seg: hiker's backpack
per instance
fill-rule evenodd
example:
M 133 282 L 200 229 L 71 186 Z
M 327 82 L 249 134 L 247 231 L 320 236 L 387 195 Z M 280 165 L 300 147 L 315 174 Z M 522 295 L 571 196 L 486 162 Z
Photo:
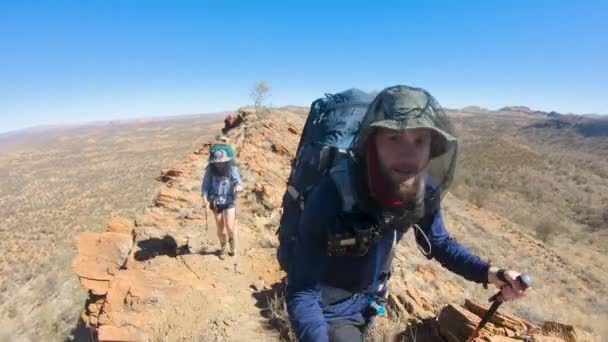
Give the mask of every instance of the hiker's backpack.
M 277 258 L 282 269 L 286 271 L 294 256 L 299 221 L 306 202 L 306 198 L 333 166 L 339 154 L 348 152 L 354 139 L 357 134 L 368 107 L 374 97 L 369 94 L 357 89 L 351 89 L 335 94 L 326 94 L 324 98 L 320 98 L 313 102 L 303 130 L 292 167 L 287 189 L 283 197 L 282 207 L 283 211 L 279 226 L 279 246 L 277 252 Z

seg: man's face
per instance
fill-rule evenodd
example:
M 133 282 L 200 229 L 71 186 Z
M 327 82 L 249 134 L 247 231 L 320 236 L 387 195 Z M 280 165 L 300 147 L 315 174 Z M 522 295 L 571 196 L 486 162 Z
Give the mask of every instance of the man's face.
M 399 131 L 382 128 L 380 128 L 375 136 L 379 166 L 380 169 L 394 195 L 401 199 L 406 199 L 415 197 L 420 186 L 424 176 L 422 172 L 427 165 L 429 161 L 432 133 L 429 129 L 422 128 Z

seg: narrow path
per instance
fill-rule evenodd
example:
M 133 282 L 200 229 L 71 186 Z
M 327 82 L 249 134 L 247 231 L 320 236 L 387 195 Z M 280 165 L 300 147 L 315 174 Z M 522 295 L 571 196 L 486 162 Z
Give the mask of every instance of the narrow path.
M 273 260 L 270 251 L 261 249 L 256 246 L 257 240 L 251 228 L 243 223 L 244 217 L 250 214 L 246 207 L 239 207 L 239 245 L 236 257 L 225 256 L 223 260 L 212 254 L 201 256 L 210 260 L 206 264 L 205 274 L 213 276 L 214 291 L 206 295 L 217 296 L 222 308 L 216 314 L 219 321 L 225 325 L 225 336 L 231 341 L 267 341 L 278 340 L 278 334 L 266 327 L 267 320 L 260 314 L 270 292 L 269 286 L 277 280 L 277 274 L 260 274 L 260 269 L 271 269 Z M 217 237 L 215 221 L 210 210 L 208 216 L 208 229 L 201 229 L 206 247 L 206 252 L 215 252 L 219 247 L 219 241 Z
M 273 285 L 280 283 L 282 275 L 277 266 L 272 245 L 262 246 L 263 235 L 268 233 L 251 226 L 253 212 L 257 204 L 240 197 L 237 208 L 238 236 L 238 248 L 236 257 L 231 257 L 226 254 L 223 259 L 216 255 L 219 245 L 215 220 L 211 211 L 203 209 L 199 203 L 186 215 L 172 213 L 168 210 L 163 210 L 160 216 L 172 216 L 172 226 L 180 227 L 164 230 L 162 224 L 150 229 L 151 233 L 138 235 L 135 242 L 141 245 L 155 239 L 162 239 L 165 234 L 170 236 L 175 242 L 178 251 L 176 256 L 164 255 L 162 251 L 153 257 L 138 261 L 134 267 L 154 271 L 161 281 L 175 282 L 178 286 L 170 289 L 166 292 L 182 292 L 170 294 L 171 299 L 150 310 L 156 325 L 162 325 L 157 334 L 165 337 L 160 340 L 249 341 L 279 341 L 279 333 L 269 326 L 266 307 L 268 299 L 274 295 Z M 192 167 L 191 172 L 181 176 L 182 183 L 194 184 L 201 177 L 202 167 Z M 179 252 L 182 242 L 186 240 L 191 250 L 184 253 Z M 192 186 L 191 195 L 198 194 L 198 187 Z M 192 162 L 201 165 L 201 160 Z

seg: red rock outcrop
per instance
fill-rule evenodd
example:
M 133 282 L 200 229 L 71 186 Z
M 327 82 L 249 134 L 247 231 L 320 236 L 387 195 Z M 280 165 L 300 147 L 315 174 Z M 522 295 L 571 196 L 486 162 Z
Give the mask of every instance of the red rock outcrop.
M 240 108 L 236 114 L 232 114 L 227 116 L 224 121 L 225 125 L 221 132 L 225 134 L 231 130 L 239 126 L 244 122 L 255 116 L 254 111 L 248 108 Z

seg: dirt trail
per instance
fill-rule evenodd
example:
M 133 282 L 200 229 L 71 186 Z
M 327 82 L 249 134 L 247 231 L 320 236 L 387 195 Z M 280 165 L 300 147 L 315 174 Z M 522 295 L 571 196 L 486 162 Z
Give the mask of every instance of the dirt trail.
M 111 220 L 106 232 L 84 234 L 78 238 L 79 255 L 73 265 L 84 287 L 91 289 L 93 294 L 83 315 L 84 321 L 97 328 L 99 340 L 191 340 L 266 341 L 279 339 L 277 331 L 270 328 L 264 312 L 269 297 L 273 295 L 283 275 L 274 259 L 274 246 L 270 240 L 263 238 L 271 233 L 262 224 L 268 220 L 254 213 L 261 206 L 255 199 L 239 198 L 237 211 L 238 231 L 238 251 L 235 257 L 226 256 L 222 259 L 216 255 L 219 245 L 213 213 L 202 208 L 200 196 L 200 179 L 205 166 L 208 145 L 190 155 L 182 164 L 164 171 L 160 179 L 162 183 L 155 204 L 147 209 L 132 223 L 122 219 Z M 256 186 L 245 178 L 246 193 Z M 123 262 L 120 250 L 130 251 Z M 258 228 L 251 224 L 260 223 Z

